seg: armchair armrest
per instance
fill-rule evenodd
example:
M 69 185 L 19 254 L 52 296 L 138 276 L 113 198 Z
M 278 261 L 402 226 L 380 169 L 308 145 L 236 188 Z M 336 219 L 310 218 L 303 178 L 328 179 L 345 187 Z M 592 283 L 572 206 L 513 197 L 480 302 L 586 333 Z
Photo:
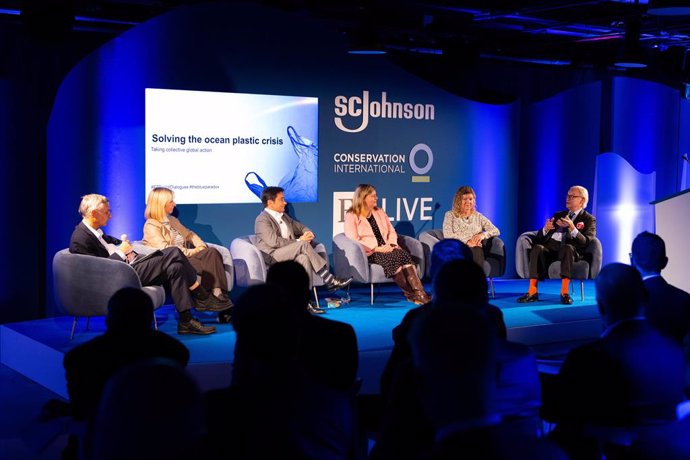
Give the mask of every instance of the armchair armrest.
M 515 255 L 516 273 L 523 279 L 529 278 L 529 252 L 532 247 L 532 238 L 538 233 L 535 231 L 522 233 L 519 237 L 516 244 Z
M 239 286 L 247 287 L 265 282 L 267 271 L 263 256 L 258 248 L 253 245 L 249 237 L 238 237 L 231 242 L 230 251 L 233 261 L 236 281 Z
M 369 264 L 364 249 L 361 244 L 347 237 L 343 232 L 334 236 L 333 241 L 333 249 L 334 271 L 336 276 L 345 278 L 351 276 L 355 282 L 365 283 L 369 283 Z
M 141 289 L 141 283 L 137 274 L 132 267 L 123 262 L 107 258 L 78 254 L 71 254 L 68 249 L 63 249 L 54 255 L 53 264 L 53 272 L 57 301 L 68 315 L 79 316 L 107 315 L 107 304 L 111 296 L 121 288 L 130 287 Z
M 505 255 L 505 244 L 503 240 L 499 237 L 493 237 L 488 240 L 489 250 L 488 257 L 498 262 L 499 266 L 499 272 L 494 276 L 503 276 L 505 272 L 506 259 Z
M 226 274 L 227 285 L 228 287 L 228 291 L 231 291 L 234 285 L 234 265 L 232 257 L 229 249 L 224 246 L 212 243 L 207 242 L 208 248 L 213 247 L 221 254 L 222 260 Z
M 423 277 L 425 272 L 425 264 L 424 249 L 422 243 L 418 240 L 414 238 L 404 235 L 398 234 L 398 245 L 408 251 L 412 257 L 413 261 L 417 264 L 418 276 Z
M 597 277 L 602 267 L 603 250 L 601 243 L 599 239 L 595 237 L 596 238 L 591 239 L 585 251 L 591 254 L 592 258 L 590 265 L 590 279 L 593 279 Z

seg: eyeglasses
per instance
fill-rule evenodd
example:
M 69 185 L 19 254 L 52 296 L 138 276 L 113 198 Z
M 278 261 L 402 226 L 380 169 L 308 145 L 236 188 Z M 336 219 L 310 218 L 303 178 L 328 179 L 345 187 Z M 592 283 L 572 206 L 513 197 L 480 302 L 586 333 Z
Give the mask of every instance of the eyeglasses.
M 575 198 L 583 198 L 583 196 L 575 195 L 568 194 L 567 197 L 567 198 L 571 200 Z

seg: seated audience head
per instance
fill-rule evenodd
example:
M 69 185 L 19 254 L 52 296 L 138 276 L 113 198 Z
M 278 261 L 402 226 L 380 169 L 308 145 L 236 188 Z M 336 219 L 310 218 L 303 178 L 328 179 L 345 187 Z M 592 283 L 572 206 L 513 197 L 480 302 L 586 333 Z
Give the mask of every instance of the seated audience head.
M 618 321 L 635 317 L 641 314 L 642 306 L 648 296 L 640 274 L 636 269 L 628 265 L 620 263 L 611 263 L 603 267 L 596 279 L 596 298 L 600 313 L 606 324 L 610 325 Z
M 471 250 L 467 245 L 456 239 L 442 239 L 434 245 L 430 258 L 430 276 L 432 280 L 434 279 L 436 274 L 445 263 L 454 260 L 473 260 L 473 256 Z
M 117 334 L 129 334 L 150 331 L 154 312 L 154 308 L 152 300 L 145 292 L 140 289 L 127 287 L 119 290 L 110 298 L 108 305 L 108 314 L 106 318 L 106 324 L 108 333 Z
M 287 301 L 301 311 L 306 312 L 306 306 L 309 301 L 310 293 L 310 280 L 303 266 L 294 260 L 289 260 L 276 263 L 270 266 L 267 274 L 266 283 L 279 286 L 287 292 L 288 296 Z
M 276 201 L 278 194 L 283 193 L 284 195 L 284 189 L 280 187 L 276 186 L 267 186 L 262 190 L 261 195 L 261 200 L 263 207 L 267 207 L 270 201 Z
M 413 366 L 419 378 L 420 397 L 427 413 L 437 428 L 455 424 L 482 420 L 491 415 L 492 409 L 490 404 L 495 388 L 496 356 L 497 338 L 495 330 L 489 319 L 477 308 L 437 308 L 431 310 L 413 323 L 410 336 Z
M 434 303 L 457 303 L 477 305 L 484 305 L 488 304 L 488 287 L 483 270 L 470 258 L 450 261 L 442 265 L 433 280 L 434 294 Z
M 164 187 L 156 187 L 150 191 L 147 199 L 147 203 L 145 211 L 145 218 L 159 221 L 163 221 L 167 220 L 167 216 L 172 213 L 175 207 L 174 194 L 172 190 Z
M 233 324 L 237 338 L 236 350 L 240 349 L 251 358 L 263 363 L 283 363 L 294 358 L 296 355 L 300 332 L 300 313 L 294 309 L 286 306 L 285 298 L 289 295 L 283 288 L 274 284 L 263 284 L 248 288 L 238 299 L 234 307 Z
M 660 273 L 666 267 L 668 260 L 666 253 L 665 243 L 661 237 L 656 234 L 645 231 L 637 235 L 632 244 L 631 263 L 642 272 L 643 275 L 650 273 Z
M 199 459 L 205 430 L 205 412 L 203 395 L 191 377 L 177 364 L 170 360 L 159 358 L 142 361 L 119 370 L 107 383 L 95 418 L 87 436 L 91 460 L 178 460 Z

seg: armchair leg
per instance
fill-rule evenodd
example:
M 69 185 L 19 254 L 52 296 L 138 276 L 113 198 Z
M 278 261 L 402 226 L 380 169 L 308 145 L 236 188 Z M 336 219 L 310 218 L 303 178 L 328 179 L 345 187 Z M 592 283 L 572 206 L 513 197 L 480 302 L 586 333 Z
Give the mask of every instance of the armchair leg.
M 584 291 L 584 280 L 580 280 L 581 294 L 581 300 L 583 301 L 585 300 Z
M 155 313 L 155 309 L 153 313 L 153 318 L 154 330 L 158 331 L 158 325 Z
M 370 283 L 370 304 L 373 305 L 374 303 L 374 284 L 372 283 Z
M 86 319 L 86 328 L 87 332 L 89 330 L 90 320 L 90 316 L 87 316 Z
M 321 309 L 320 308 L 320 305 L 318 296 L 317 291 L 315 286 L 313 286 L 313 290 L 314 296 L 316 303 L 317 308 Z
M 495 298 L 495 292 L 494 288 L 493 279 L 492 277 L 489 277 L 489 282 L 491 294 L 492 299 L 493 298 Z
M 70 335 L 70 340 L 72 340 L 74 335 L 75 330 L 77 322 L 77 316 L 74 316 L 73 321 L 73 322 Z

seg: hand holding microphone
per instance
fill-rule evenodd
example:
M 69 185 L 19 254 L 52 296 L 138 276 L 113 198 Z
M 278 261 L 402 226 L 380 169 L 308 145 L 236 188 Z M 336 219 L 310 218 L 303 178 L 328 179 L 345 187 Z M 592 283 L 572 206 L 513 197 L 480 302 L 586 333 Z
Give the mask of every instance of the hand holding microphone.
M 128 235 L 126 234 L 122 234 L 120 239 L 122 240 L 121 244 L 120 245 L 120 250 L 126 255 L 130 255 L 128 254 L 132 252 L 132 248 L 131 244 L 128 239 Z

